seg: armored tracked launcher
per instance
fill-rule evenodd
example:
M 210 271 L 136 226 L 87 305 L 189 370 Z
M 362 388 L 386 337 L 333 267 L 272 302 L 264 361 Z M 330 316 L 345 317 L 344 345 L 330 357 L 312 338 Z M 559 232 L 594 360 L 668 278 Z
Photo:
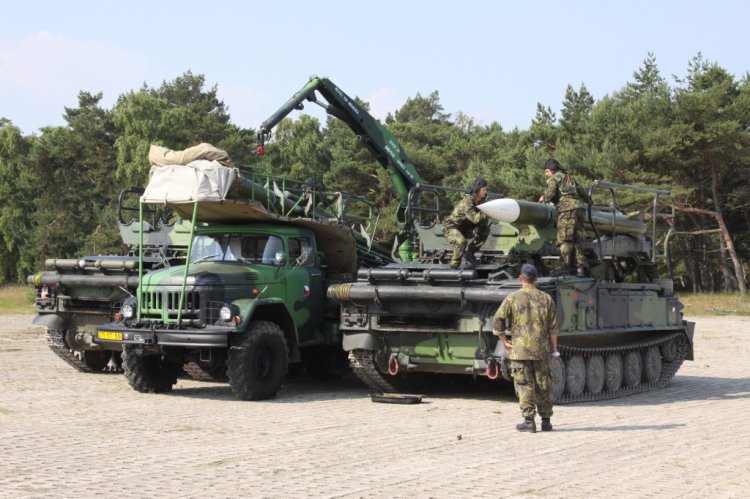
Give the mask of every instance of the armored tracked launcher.
M 439 384 L 440 376 L 425 377 L 422 373 L 471 375 L 510 379 L 505 351 L 492 333 L 492 317 L 506 296 L 522 286 L 517 278 L 521 263 L 534 262 L 543 273 L 536 286 L 551 295 L 557 304 L 560 358 L 552 359 L 553 391 L 559 403 L 600 400 L 651 390 L 667 384 L 685 359 L 692 359 L 693 324 L 682 319 L 682 305 L 673 294 L 672 281 L 654 278 L 656 259 L 666 256 L 655 251 L 645 234 L 657 235 L 656 221 L 672 222 L 673 213 L 655 213 L 669 192 L 597 181 L 591 191 L 631 190 L 653 196 L 652 227 L 637 218 L 630 218 L 606 205 L 588 208 L 589 234 L 595 238 L 585 246 L 593 277 L 581 278 L 567 275 L 564 269 L 556 268 L 559 255 L 550 243 L 555 237 L 555 212 L 553 206 L 503 199 L 487 202 L 479 208 L 501 220 L 483 247 L 479 265 L 470 270 L 452 270 L 432 264 L 401 263 L 359 272 L 357 282 L 329 287 L 329 296 L 340 302 L 344 349 L 348 351 L 354 372 L 373 389 L 388 392 L 424 390 L 425 378 Z M 441 254 L 439 222 L 419 229 L 422 242 L 431 241 L 433 253 Z M 670 228 L 658 233 L 666 250 Z M 520 213 L 506 214 L 509 205 L 521 206 Z
M 45 263 L 46 271 L 28 276 L 27 282 L 34 286 L 36 315 L 32 323 L 46 327 L 46 340 L 51 350 L 64 361 L 79 371 L 92 373 L 120 371 L 120 348 L 94 343 L 95 326 L 111 321 L 122 304 L 137 288 L 139 268 L 139 248 L 143 246 L 142 271 L 147 272 L 183 262 L 186 257 L 190 226 L 179 220 L 168 220 L 170 214 L 154 206 L 146 206 L 144 214 L 147 218 L 142 231 L 135 216 L 138 212 L 138 198 L 144 191 L 140 188 L 128 188 L 121 192 L 118 201 L 118 225 L 121 239 L 128 251 L 122 255 L 109 255 L 87 256 L 77 259 L 48 259 Z

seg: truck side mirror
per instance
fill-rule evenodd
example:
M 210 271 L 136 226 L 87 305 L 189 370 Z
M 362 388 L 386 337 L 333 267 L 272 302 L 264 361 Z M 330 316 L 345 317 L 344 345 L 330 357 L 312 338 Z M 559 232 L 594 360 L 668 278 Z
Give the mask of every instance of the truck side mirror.
M 287 253 L 283 251 L 280 251 L 275 253 L 275 261 L 277 266 L 283 266 L 288 261 L 288 257 Z

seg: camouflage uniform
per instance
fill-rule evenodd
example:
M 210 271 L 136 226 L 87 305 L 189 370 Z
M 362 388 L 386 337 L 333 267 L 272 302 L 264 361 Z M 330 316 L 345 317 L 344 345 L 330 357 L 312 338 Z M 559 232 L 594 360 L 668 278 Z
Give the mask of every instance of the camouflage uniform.
M 461 258 L 468 247 L 472 254 L 480 249 L 489 235 L 488 217 L 476 208 L 475 196 L 467 193 L 462 200 L 455 206 L 450 216 L 445 219 L 443 225 L 443 233 L 447 241 L 453 245 L 453 251 L 451 259 L 451 267 L 456 268 L 460 265 Z M 467 245 L 467 239 L 473 238 L 472 242 Z
M 535 416 L 535 407 L 542 418 L 549 418 L 553 415 L 551 388 L 552 383 L 549 364 L 550 352 L 550 335 L 557 335 L 557 322 L 555 305 L 551 297 L 531 284 L 527 284 L 521 289 L 510 294 L 503 302 L 495 314 L 493 321 L 493 333 L 503 339 L 505 333 L 502 325 L 507 319 L 512 336 L 512 348 L 509 353 L 515 389 L 524 418 L 531 419 Z
M 562 171 L 556 171 L 547 181 L 547 187 L 542 200 L 546 203 L 554 203 L 557 208 L 557 243 L 559 247 L 563 264 L 571 268 L 576 267 L 581 268 L 585 267 L 586 262 L 581 245 L 584 220 L 585 203 L 591 203 L 587 192 L 579 185 L 571 175 Z

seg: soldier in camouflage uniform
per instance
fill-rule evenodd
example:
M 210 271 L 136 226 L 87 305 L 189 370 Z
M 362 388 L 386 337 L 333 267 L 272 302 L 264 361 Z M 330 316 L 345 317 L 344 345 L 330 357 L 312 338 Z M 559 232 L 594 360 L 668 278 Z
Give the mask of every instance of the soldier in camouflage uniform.
M 546 203 L 555 203 L 557 210 L 557 243 L 560 249 L 561 258 L 564 265 L 571 269 L 575 268 L 579 276 L 585 275 L 586 260 L 581 246 L 584 217 L 585 204 L 591 202 L 587 192 L 576 181 L 571 174 L 565 171 L 556 159 L 548 159 L 544 164 L 544 172 L 548 178 L 545 192 L 538 201 Z
M 462 255 L 470 266 L 476 263 L 474 253 L 479 250 L 489 235 L 489 218 L 483 213 L 477 209 L 477 205 L 483 202 L 487 195 L 487 183 L 485 179 L 477 177 L 469 188 L 469 193 L 455 206 L 450 216 L 445 219 L 443 225 L 443 233 L 447 241 L 453 245 L 453 251 L 450 263 L 451 267 L 455 269 L 460 266 Z M 469 238 L 473 238 L 471 242 L 467 243 Z
M 503 302 L 494 315 L 493 324 L 493 333 L 499 337 L 509 355 L 514 383 L 524 421 L 516 426 L 518 431 L 536 432 L 535 413 L 538 412 L 542 419 L 542 431 L 552 431 L 550 419 L 553 413 L 553 406 L 551 390 L 552 383 L 549 362 L 551 356 L 559 356 L 557 349 L 557 322 L 555 305 L 551 297 L 534 286 L 539 274 L 533 265 L 524 264 L 521 270 L 520 279 L 523 285 L 521 289 L 510 294 Z

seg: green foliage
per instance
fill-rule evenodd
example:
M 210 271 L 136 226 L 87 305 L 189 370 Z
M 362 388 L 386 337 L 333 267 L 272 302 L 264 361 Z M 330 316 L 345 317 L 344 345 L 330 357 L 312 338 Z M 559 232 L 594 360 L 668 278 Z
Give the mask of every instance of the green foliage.
M 667 272 L 690 288 L 708 290 L 729 289 L 743 279 L 750 257 L 750 76 L 738 78 L 698 54 L 688 66 L 686 76 L 670 85 L 660 73 L 655 56 L 650 52 L 622 88 L 596 100 L 583 83 L 577 89 L 569 85 L 559 106 L 538 105 L 530 129 L 506 131 L 498 124 L 478 125 L 470 115 L 445 113 L 437 91 L 410 98 L 385 121 L 427 183 L 466 188 L 476 176 L 486 177 L 492 191 L 523 199 L 536 200 L 544 189 L 543 161 L 554 156 L 586 186 L 596 179 L 668 189 L 674 193 L 680 217 Z M 216 86 L 207 89 L 204 76 L 188 72 L 155 88 L 147 86 L 120 96 L 111 111 L 100 107 L 101 94 L 79 93 L 77 107 L 65 109 L 66 126 L 43 129 L 41 136 L 24 137 L 8 118 L 0 118 L 0 279 L 6 282 L 23 280 L 25 273 L 38 269 L 44 258 L 120 251 L 115 222 L 115 196 L 124 186 L 145 184 L 149 169 L 147 157 L 151 143 L 179 150 L 205 141 L 227 150 L 237 163 L 253 164 L 262 170 L 302 181 L 311 176 L 327 190 L 344 190 L 368 197 L 382 209 L 380 238 L 396 235 L 395 207 L 400 199 L 384 169 L 344 123 L 330 116 L 323 122 L 304 114 L 280 122 L 264 157 L 254 156 L 255 132 L 232 125 L 226 106 L 218 99 Z M 625 211 L 648 209 L 643 197 L 631 193 L 617 199 Z M 721 227 L 722 232 L 704 232 Z

